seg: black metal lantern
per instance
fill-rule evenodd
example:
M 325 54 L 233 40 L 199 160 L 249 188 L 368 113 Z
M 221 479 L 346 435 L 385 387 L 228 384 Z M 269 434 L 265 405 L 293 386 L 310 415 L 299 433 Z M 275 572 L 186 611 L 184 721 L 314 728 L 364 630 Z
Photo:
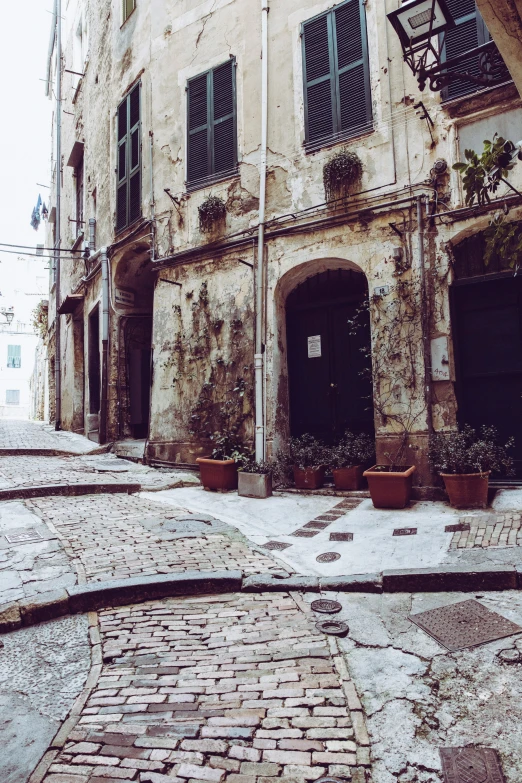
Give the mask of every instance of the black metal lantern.
M 388 14 L 388 18 L 398 35 L 403 49 L 404 59 L 418 80 L 420 91 L 424 90 L 427 81 L 432 91 L 440 91 L 452 81 L 461 80 L 487 87 L 502 83 L 510 79 L 510 75 L 495 44 L 492 40 L 450 59 L 442 59 L 444 34 L 456 26 L 453 18 L 445 0 L 407 0 L 396 10 Z

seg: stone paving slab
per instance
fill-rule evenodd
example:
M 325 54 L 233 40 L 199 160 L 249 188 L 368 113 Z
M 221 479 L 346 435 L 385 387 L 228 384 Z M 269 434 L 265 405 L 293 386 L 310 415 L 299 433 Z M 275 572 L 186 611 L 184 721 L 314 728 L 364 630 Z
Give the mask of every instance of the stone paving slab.
M 77 454 L 88 453 L 100 449 L 99 445 L 81 435 L 66 431 L 57 431 L 50 425 L 40 422 L 24 420 L 0 419 L 0 451 L 32 449 L 33 450 L 67 452 Z
M 226 596 L 168 600 L 101 612 L 99 633 L 104 663 L 76 724 L 52 744 L 61 751 L 50 760 L 44 783 L 95 783 L 118 780 L 152 783 L 198 781 L 210 783 L 267 783 L 275 779 L 291 783 L 306 783 L 329 773 L 357 783 L 366 782 L 369 763 L 368 739 L 360 703 L 352 683 L 338 656 L 336 643 L 316 631 L 312 614 L 289 595 L 251 596 L 232 594 Z

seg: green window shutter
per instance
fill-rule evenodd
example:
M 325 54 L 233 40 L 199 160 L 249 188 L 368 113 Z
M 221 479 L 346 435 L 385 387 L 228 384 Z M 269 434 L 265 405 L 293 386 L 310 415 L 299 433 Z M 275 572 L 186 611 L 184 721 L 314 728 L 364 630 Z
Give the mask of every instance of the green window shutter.
M 448 7 L 456 23 L 456 27 L 446 32 L 445 36 L 441 37 L 444 43 L 442 51 L 442 61 L 453 58 L 490 40 L 490 35 L 476 6 L 475 0 L 447 0 Z M 482 86 L 461 80 L 456 80 L 448 85 L 442 92 L 443 99 L 448 100 L 482 90 Z M 457 67 L 453 67 L 448 70 L 469 71 L 472 75 L 479 72 L 478 62 L 480 58 L 476 55 L 466 59 Z
M 138 84 L 119 106 L 117 120 L 117 139 L 118 143 L 117 158 L 117 179 L 116 230 L 119 231 L 131 224 L 141 216 L 141 133 L 140 110 L 140 85 Z
M 335 9 L 304 23 L 302 28 L 305 100 L 306 146 L 313 149 L 338 138 L 348 137 L 363 132 L 372 127 L 372 115 L 364 0 L 349 0 Z
M 211 174 L 221 174 L 234 171 L 237 165 L 235 99 L 235 61 L 231 60 L 212 71 L 212 170 Z
M 194 182 L 208 177 L 210 165 L 209 133 L 208 108 L 209 85 L 210 73 L 206 73 L 191 80 L 188 85 L 188 182 Z
M 17 345 L 8 345 L 7 368 L 21 368 L 21 346 Z

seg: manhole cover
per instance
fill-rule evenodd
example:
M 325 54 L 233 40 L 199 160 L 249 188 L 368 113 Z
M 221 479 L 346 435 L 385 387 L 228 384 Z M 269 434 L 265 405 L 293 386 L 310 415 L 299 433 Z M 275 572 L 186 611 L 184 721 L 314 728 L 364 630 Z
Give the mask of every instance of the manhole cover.
M 334 552 L 328 552 L 320 555 L 316 558 L 316 561 L 322 563 L 328 563 L 336 561 L 341 558 L 341 554 Z
M 441 748 L 440 753 L 445 783 L 505 783 L 505 779 L 495 750 L 488 748 Z
M 327 620 L 316 623 L 316 627 L 319 631 L 328 635 L 341 636 L 346 636 L 349 631 L 349 627 L 346 623 L 338 621 Z
M 395 529 L 393 532 L 393 536 L 405 536 L 416 535 L 417 533 L 417 528 L 405 528 L 401 529 Z
M 337 533 L 330 533 L 329 540 L 332 541 L 342 541 L 349 542 L 353 541 L 353 533 L 345 533 L 339 532 Z
M 293 537 L 297 537 L 310 538 L 315 536 L 319 534 L 320 531 L 316 529 L 314 530 L 310 530 L 300 529 L 291 534 Z
M 341 611 L 342 607 L 340 603 L 335 601 L 324 599 L 320 599 L 312 602 L 311 605 L 311 609 L 316 612 L 325 613 L 335 614 Z
M 511 665 L 520 663 L 522 660 L 522 655 L 519 650 L 515 649 L 506 649 L 501 651 L 496 655 L 503 663 Z
M 324 529 L 329 526 L 332 522 L 327 522 L 315 521 L 315 520 L 308 523 L 303 526 L 304 529 L 312 528 L 319 529 L 319 530 Z
M 476 600 L 469 600 L 434 609 L 415 615 L 410 615 L 409 619 L 417 625 L 447 649 L 451 651 L 477 646 L 522 632 L 522 628 L 504 617 L 488 609 Z
M 283 550 L 291 546 L 291 544 L 282 542 L 270 541 L 260 547 L 269 550 Z
M 35 529 L 28 529 L 18 533 L 6 534 L 6 538 L 9 543 L 13 544 L 24 543 L 43 540 L 43 536 Z
M 445 527 L 445 532 L 449 533 L 462 532 L 470 531 L 471 529 L 470 525 L 468 524 L 456 524 L 452 525 L 449 525 Z
M 335 777 L 330 777 L 326 776 L 328 777 L 323 777 L 315 781 L 315 783 L 344 783 L 346 782 L 342 779 L 334 778 Z

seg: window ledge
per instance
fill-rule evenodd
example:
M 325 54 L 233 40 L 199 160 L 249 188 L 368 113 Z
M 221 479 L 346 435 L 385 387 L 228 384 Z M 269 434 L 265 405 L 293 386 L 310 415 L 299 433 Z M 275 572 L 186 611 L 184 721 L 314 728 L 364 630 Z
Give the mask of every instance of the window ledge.
M 200 190 L 231 179 L 240 178 L 239 165 L 233 170 L 214 175 L 191 182 L 185 182 L 186 190 L 186 194 L 189 194 L 198 190 Z
M 471 114 L 484 108 L 484 100 L 487 100 L 488 105 L 500 103 L 514 96 L 519 97 L 519 95 L 514 82 L 510 80 L 502 84 L 493 86 L 488 88 L 454 98 L 441 101 L 441 106 L 452 118 Z
M 71 252 L 77 252 L 83 240 L 85 235 L 83 231 L 79 233 L 79 234 L 75 241 L 73 243 L 71 247 Z
M 374 125 L 361 128 L 359 128 L 354 131 L 349 131 L 333 136 L 325 137 L 312 142 L 304 142 L 303 146 L 306 154 L 313 154 L 323 149 L 335 146 L 339 144 L 354 141 L 372 135 L 375 131 Z

